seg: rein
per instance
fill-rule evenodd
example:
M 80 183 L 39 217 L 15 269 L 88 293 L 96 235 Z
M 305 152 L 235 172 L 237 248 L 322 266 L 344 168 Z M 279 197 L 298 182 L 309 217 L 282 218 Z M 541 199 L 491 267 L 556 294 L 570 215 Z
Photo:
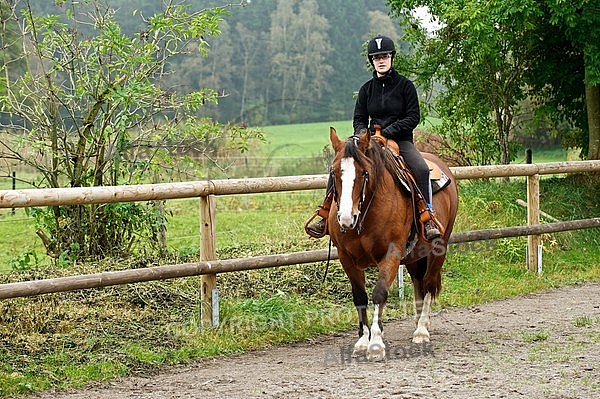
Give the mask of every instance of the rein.
M 328 256 L 324 273 L 322 281 L 322 283 L 325 283 L 329 267 L 331 260 L 332 242 L 332 240 L 330 236 L 329 241 Z
M 375 187 L 373 190 L 370 198 L 363 213 L 362 211 L 364 203 L 366 187 L 369 179 L 369 175 L 367 171 L 364 171 L 363 174 L 364 179 L 362 189 L 361 187 L 361 192 L 359 204 L 359 208 L 361 212 L 359 215 L 359 219 L 357 229 L 357 234 L 361 233 L 363 221 L 369 210 L 373 200 L 376 192 Z

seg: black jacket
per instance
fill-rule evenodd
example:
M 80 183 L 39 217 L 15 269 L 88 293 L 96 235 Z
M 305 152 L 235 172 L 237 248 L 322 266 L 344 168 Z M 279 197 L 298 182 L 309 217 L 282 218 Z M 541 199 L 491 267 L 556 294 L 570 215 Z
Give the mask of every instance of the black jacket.
M 417 93 L 414 84 L 392 68 L 389 73 L 379 79 L 374 71 L 373 78 L 362 85 L 359 91 L 355 106 L 353 123 L 354 131 L 357 132 L 361 129 L 366 128 L 373 130 L 374 125 L 382 125 L 382 136 L 398 141 L 413 141 L 413 131 L 420 122 L 420 112 Z

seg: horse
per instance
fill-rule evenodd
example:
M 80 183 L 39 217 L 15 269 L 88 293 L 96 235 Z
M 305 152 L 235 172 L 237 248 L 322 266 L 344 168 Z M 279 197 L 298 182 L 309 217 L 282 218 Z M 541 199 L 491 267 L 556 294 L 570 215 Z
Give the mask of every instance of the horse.
M 330 237 L 337 250 L 339 260 L 350 282 L 354 304 L 358 313 L 359 327 L 359 338 L 354 347 L 353 357 L 365 355 L 370 360 L 382 360 L 385 356 L 382 316 L 390 287 L 397 277 L 399 264 L 404 264 L 411 278 L 414 291 L 414 318 L 416 326 L 412 339 L 414 343 L 429 342 L 430 315 L 432 302 L 441 291 L 441 269 L 445 259 L 447 246 L 457 213 L 458 193 L 455 181 L 449 168 L 433 154 L 422 153 L 424 158 L 434 163 L 450 180 L 448 185 L 433 195 L 433 204 L 437 218 L 443 229 L 443 235 L 429 243 L 419 234 L 414 233 L 414 212 L 412 198 L 400 189 L 385 151 L 390 151 L 372 138 L 369 130 L 341 141 L 335 129 L 330 127 L 330 140 L 335 154 L 331 169 L 334 183 L 334 200 L 327 220 Z M 365 269 L 374 266 L 378 268 L 378 278 L 372 293 L 372 301 L 374 305 L 373 322 L 369 329 L 367 314 L 368 298 L 365 287 Z

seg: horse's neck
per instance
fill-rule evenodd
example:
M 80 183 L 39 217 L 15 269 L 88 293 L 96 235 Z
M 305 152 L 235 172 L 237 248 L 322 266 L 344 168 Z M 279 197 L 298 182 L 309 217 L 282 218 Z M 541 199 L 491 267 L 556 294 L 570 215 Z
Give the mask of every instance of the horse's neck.
M 377 180 L 373 182 L 370 192 L 367 196 L 366 202 L 370 196 L 373 196 L 373 205 L 382 208 L 393 208 L 401 212 L 405 209 L 409 209 L 412 213 L 412 202 L 409 196 L 405 195 L 398 186 L 395 181 L 396 177 L 391 174 L 387 169 L 383 169 L 382 176 L 379 176 Z

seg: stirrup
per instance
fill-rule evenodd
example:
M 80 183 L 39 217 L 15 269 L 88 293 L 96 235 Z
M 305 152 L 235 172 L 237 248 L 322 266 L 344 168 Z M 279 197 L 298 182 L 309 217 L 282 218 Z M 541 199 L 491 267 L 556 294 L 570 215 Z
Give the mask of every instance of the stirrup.
M 334 195 L 332 190 L 331 192 L 327 193 L 326 194 L 324 201 L 317 209 L 313 214 L 305 223 L 304 228 L 306 233 L 310 236 L 314 238 L 321 238 L 325 236 L 328 232 L 328 220 L 329 212 Z M 317 216 L 321 217 L 324 221 L 325 225 L 323 231 L 319 232 L 309 229 L 311 223 Z
M 421 213 L 419 218 L 420 220 L 422 234 L 423 238 L 427 241 L 432 241 L 444 235 L 444 229 L 433 211 L 428 209 Z
M 328 223 L 327 219 L 322 217 L 320 214 L 320 208 L 313 213 L 313 214 L 305 223 L 304 228 L 306 233 L 311 237 L 319 239 L 323 237 L 327 234 L 328 228 Z M 311 222 L 317 217 L 321 217 L 321 220 L 315 222 L 315 224 L 320 222 L 322 219 L 324 227 L 321 232 L 311 229 Z

